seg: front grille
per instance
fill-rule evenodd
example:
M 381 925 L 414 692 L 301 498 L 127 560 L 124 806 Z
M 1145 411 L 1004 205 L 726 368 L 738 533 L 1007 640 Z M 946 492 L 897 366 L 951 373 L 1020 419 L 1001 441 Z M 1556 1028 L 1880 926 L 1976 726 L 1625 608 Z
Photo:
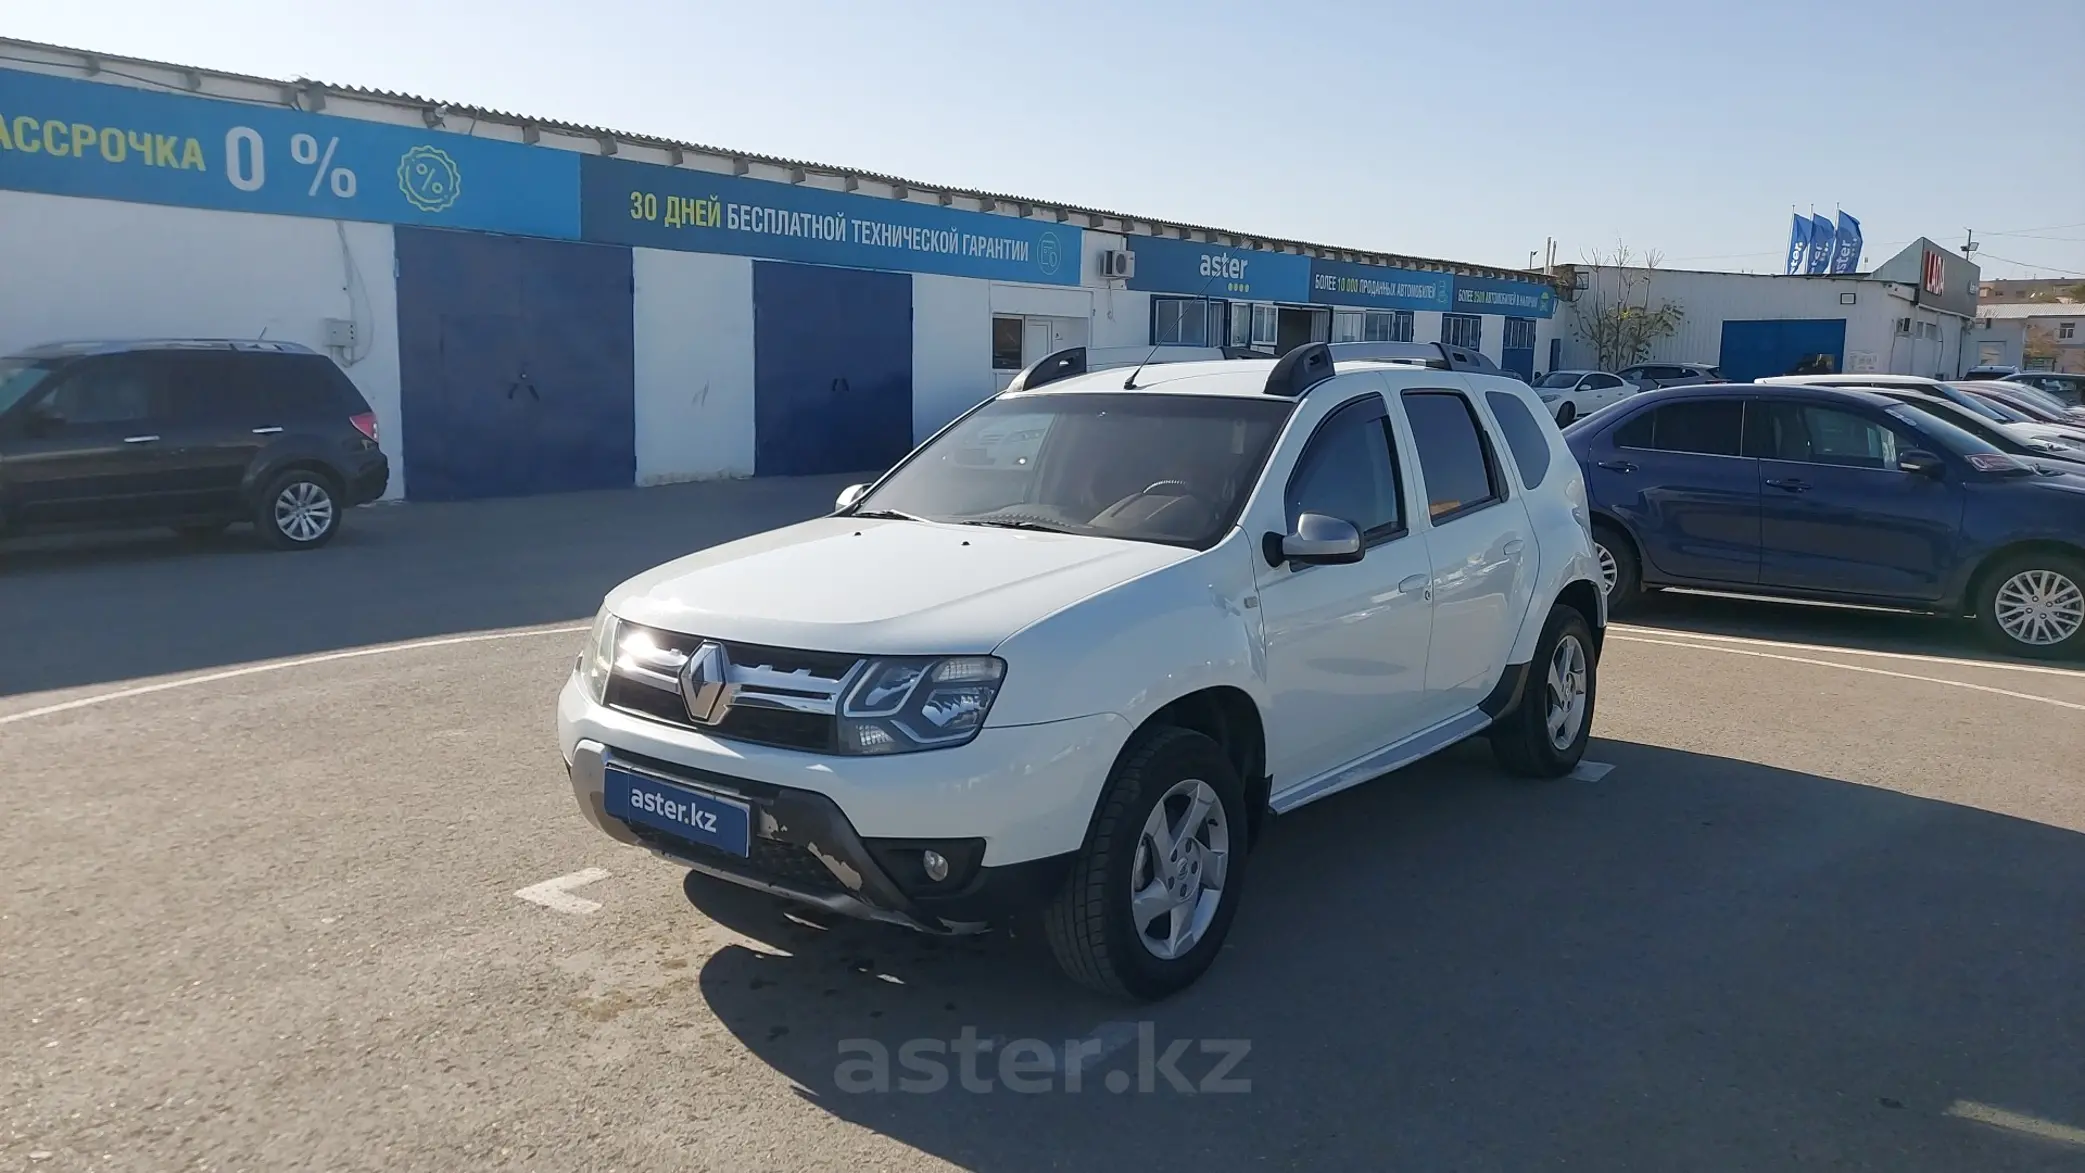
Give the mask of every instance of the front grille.
M 698 729 L 723 738 L 787 748 L 825 752 L 835 746 L 835 717 L 840 695 L 864 662 L 858 656 L 719 641 L 729 662 L 730 707 L 716 725 L 702 725 L 691 719 L 679 679 L 680 670 L 705 641 L 701 637 L 625 623 L 623 650 L 635 636 L 640 655 L 620 650 L 604 697 L 609 707 L 683 728 Z
M 635 824 L 628 824 L 641 841 L 670 854 L 706 863 L 725 870 L 793 890 L 821 894 L 847 894 L 847 890 L 825 865 L 802 845 L 755 837 L 750 843 L 750 856 L 742 857 L 689 841 L 662 831 Z

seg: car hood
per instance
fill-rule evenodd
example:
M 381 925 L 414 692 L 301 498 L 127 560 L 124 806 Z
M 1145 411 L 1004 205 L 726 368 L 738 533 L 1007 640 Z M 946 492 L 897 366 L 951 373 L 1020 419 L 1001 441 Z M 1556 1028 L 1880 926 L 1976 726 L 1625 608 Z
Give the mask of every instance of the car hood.
M 2077 447 L 2085 444 L 2085 430 L 2073 427 L 2036 422 L 2009 422 L 2001 426 L 2010 434 L 2021 440 L 2041 439 L 2054 441 Z
M 655 568 L 620 585 L 606 599 L 613 612 L 626 620 L 682 633 L 780 647 L 872 654 L 947 654 L 988 652 L 1011 634 L 1060 609 L 1115 585 L 1196 556 L 1193 549 L 1126 540 L 926 522 L 830 517 L 816 519 L 708 549 Z

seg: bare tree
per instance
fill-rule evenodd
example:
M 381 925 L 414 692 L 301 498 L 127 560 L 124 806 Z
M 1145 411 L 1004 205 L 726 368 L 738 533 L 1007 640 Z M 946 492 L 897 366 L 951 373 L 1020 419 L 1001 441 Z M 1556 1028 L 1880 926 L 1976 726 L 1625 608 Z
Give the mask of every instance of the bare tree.
M 2047 325 L 2030 322 L 2026 328 L 2022 352 L 2023 360 L 2044 360 L 2052 362 L 2059 356 L 2060 347 L 2055 331 Z
M 1654 249 L 1638 260 L 1626 244 L 1619 242 L 1610 253 L 1590 252 L 1580 270 L 1588 274 L 1587 286 L 1572 304 L 1574 334 L 1593 349 L 1600 369 L 1612 371 L 1641 361 L 1649 356 L 1654 342 L 1675 334 L 1686 312 L 1680 304 L 1655 298 L 1652 288 L 1654 276 L 1663 256 Z

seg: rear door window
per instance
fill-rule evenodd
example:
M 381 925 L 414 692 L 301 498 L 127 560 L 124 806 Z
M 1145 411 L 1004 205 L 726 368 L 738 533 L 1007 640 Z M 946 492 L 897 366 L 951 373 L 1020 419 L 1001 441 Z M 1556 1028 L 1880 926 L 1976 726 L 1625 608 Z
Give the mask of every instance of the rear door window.
M 1696 400 L 1667 404 L 1631 419 L 1616 432 L 1615 441 L 1619 447 L 1705 455 L 1738 456 L 1743 445 L 1745 406 L 1742 400 Z
M 1434 525 L 1442 524 L 1503 498 L 1503 490 L 1488 442 L 1468 400 L 1459 393 L 1444 391 L 1407 391 L 1402 396 L 1428 497 L 1428 511 Z

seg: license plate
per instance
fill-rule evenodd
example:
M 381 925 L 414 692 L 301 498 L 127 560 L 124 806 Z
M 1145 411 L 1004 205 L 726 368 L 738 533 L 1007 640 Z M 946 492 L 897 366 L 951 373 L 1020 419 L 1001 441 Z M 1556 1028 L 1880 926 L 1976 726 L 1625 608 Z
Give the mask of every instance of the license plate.
M 746 804 L 707 792 L 669 783 L 609 766 L 605 771 L 604 807 L 611 816 L 665 831 L 687 840 L 742 857 L 750 852 L 750 810 Z

